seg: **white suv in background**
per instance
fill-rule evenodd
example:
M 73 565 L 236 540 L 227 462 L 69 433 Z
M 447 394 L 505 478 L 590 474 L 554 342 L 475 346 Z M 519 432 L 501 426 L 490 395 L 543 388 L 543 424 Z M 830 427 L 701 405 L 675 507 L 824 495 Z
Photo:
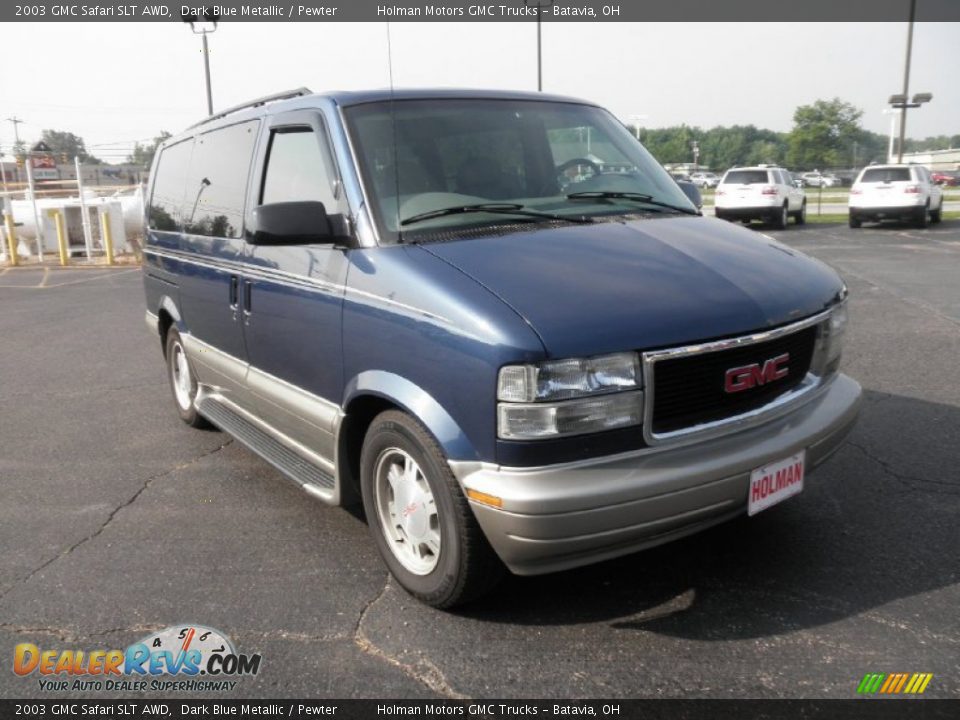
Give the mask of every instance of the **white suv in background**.
M 700 188 L 714 188 L 719 182 L 720 178 L 714 172 L 696 172 L 690 175 L 691 181 Z
M 784 229 L 791 215 L 797 224 L 803 224 L 806 219 L 806 197 L 803 191 L 797 188 L 793 177 L 788 171 L 774 166 L 760 165 L 761 166 L 732 168 L 726 172 L 717 187 L 715 197 L 715 216 L 720 219 L 737 220 L 747 223 L 754 219 L 770 222 L 778 228 Z
M 880 221 L 888 219 L 912 220 L 918 227 L 926 227 L 928 222 L 937 223 L 941 220 L 943 197 L 941 188 L 933 181 L 928 170 L 920 165 L 870 165 L 862 170 L 850 190 L 849 203 L 849 227 L 858 228 L 864 220 Z

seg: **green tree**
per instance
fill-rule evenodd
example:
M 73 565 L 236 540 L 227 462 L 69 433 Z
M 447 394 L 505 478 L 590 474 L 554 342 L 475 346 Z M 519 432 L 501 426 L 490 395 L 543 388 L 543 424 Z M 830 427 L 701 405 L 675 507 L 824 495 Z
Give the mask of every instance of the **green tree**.
M 61 156 L 65 156 L 71 160 L 75 157 L 79 158 L 81 162 L 89 164 L 99 164 L 101 161 L 87 152 L 83 138 L 70 132 L 44 129 L 41 135 L 41 141 L 45 143 L 59 160 Z
M 831 100 L 818 100 L 813 104 L 798 107 L 794 114 L 794 127 L 789 135 L 787 161 L 790 166 L 797 169 L 806 169 L 843 166 L 851 163 L 853 143 L 861 137 L 860 119 L 863 111 L 837 97 Z
M 135 143 L 132 152 L 127 158 L 127 162 L 146 168 L 150 168 L 157 149 L 162 142 L 171 137 L 170 133 L 166 131 L 161 131 L 159 135 L 153 138 L 152 142 L 141 145 L 139 142 Z

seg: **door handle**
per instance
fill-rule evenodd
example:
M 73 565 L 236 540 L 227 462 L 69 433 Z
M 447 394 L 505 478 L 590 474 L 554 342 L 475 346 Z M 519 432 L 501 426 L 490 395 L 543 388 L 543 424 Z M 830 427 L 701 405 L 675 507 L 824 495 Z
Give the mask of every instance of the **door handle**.
M 231 308 L 236 309 L 238 298 L 238 286 L 239 280 L 237 275 L 230 276 L 229 301 Z
M 248 280 L 244 280 L 243 287 L 244 315 L 250 315 L 252 311 L 252 281 Z

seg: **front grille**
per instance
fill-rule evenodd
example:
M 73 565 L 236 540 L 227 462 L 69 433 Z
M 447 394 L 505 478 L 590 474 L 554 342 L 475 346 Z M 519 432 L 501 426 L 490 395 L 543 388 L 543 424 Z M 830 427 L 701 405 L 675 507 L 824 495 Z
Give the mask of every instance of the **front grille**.
M 736 416 L 764 406 L 799 385 L 808 373 L 816 339 L 817 329 L 815 325 L 775 339 L 745 346 L 653 362 L 653 397 L 652 430 L 654 434 L 668 433 Z M 789 352 L 788 374 L 784 377 L 739 392 L 729 393 L 725 391 L 726 372 L 731 369 L 757 363 L 762 367 L 765 361 Z

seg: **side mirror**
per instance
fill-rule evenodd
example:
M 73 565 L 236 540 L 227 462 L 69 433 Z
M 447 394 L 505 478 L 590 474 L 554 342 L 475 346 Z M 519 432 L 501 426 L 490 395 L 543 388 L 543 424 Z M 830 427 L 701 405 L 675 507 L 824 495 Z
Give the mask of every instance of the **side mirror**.
M 698 210 L 702 209 L 702 197 L 700 191 L 694 183 L 683 180 L 676 180 L 678 185 L 688 198 L 695 206 Z
M 253 226 L 247 234 L 248 243 L 260 245 L 309 244 L 333 244 L 336 238 L 331 221 L 322 202 L 314 201 L 297 201 L 295 202 L 280 202 L 261 205 L 253 210 Z

